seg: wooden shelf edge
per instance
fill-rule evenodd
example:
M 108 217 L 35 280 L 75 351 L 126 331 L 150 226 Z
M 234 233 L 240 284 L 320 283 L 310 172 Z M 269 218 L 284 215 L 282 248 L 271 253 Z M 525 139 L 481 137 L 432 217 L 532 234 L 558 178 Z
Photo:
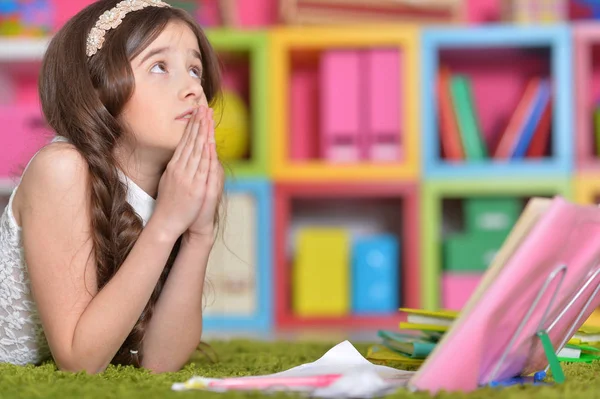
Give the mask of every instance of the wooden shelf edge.
M 11 179 L 5 178 L 0 178 L 0 196 L 10 195 L 10 194 L 16 185 Z
M 3 38 L 0 38 L 0 62 L 12 62 L 35 61 L 41 61 L 51 39 L 50 37 L 42 38 L 16 38 L 7 37 Z

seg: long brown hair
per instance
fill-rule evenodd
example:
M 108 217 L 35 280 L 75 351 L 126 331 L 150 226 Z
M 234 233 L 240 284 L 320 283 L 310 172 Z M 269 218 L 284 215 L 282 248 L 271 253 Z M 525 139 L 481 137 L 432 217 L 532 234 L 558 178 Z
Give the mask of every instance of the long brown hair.
M 188 25 L 197 38 L 202 58 L 204 92 L 211 106 L 220 94 L 220 66 L 216 55 L 202 30 L 188 13 L 176 8 L 149 7 L 128 13 L 118 27 L 107 31 L 103 48 L 89 59 L 86 54 L 86 41 L 88 33 L 102 14 L 122 0 L 100 0 L 88 6 L 67 22 L 51 41 L 44 57 L 39 82 L 39 90 L 44 116 L 56 133 L 67 138 L 86 159 L 89 170 L 89 187 L 91 202 L 91 224 L 98 290 L 102 289 L 122 265 L 140 234 L 143 224 L 126 199 L 126 185 L 120 180 L 114 150 L 119 140 L 125 138 L 126 130 L 119 118 L 124 106 L 133 94 L 135 81 L 129 62 L 154 41 L 170 21 L 180 21 Z M 181 241 L 180 236 L 171 253 L 166 266 L 145 308 L 133 329 L 113 359 L 111 363 L 140 366 L 143 358 L 142 341 L 155 304 L 178 252 Z

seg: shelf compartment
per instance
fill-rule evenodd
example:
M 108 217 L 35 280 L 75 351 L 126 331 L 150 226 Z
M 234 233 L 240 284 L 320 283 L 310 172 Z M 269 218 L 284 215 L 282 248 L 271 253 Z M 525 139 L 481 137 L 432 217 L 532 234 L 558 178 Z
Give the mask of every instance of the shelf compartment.
M 275 187 L 275 288 L 276 307 L 275 312 L 277 329 L 287 329 L 301 327 L 340 327 L 369 329 L 386 327 L 395 329 L 401 317 L 397 311 L 360 313 L 352 312 L 351 288 L 347 298 L 349 306 L 344 313 L 301 316 L 294 312 L 294 285 L 295 239 L 301 226 L 341 227 L 348 230 L 353 239 L 383 233 L 392 235 L 398 239 L 401 268 L 398 273 L 400 294 L 397 302 L 403 306 L 418 307 L 420 295 L 418 291 L 419 287 L 418 238 L 418 185 L 412 183 L 396 182 L 367 183 L 363 184 L 342 182 L 332 183 L 307 183 L 299 182 L 277 183 Z M 352 274 L 349 262 L 347 274 Z M 372 224 L 363 222 L 366 217 Z M 380 207 L 372 207 L 375 202 Z
M 226 208 L 224 223 L 221 228 L 223 233 L 218 236 L 207 270 L 204 297 L 206 308 L 204 318 L 204 328 L 206 332 L 225 331 L 270 332 L 273 327 L 272 239 L 272 188 L 270 182 L 263 179 L 250 179 L 227 181 L 225 188 L 225 198 L 223 204 Z
M 600 124 L 596 130 L 597 119 L 596 111 L 600 105 L 600 29 L 596 24 L 588 23 L 580 23 L 573 28 L 574 54 L 575 106 L 575 148 L 576 166 L 578 170 L 591 173 L 600 171 Z
M 268 35 L 264 30 L 242 31 L 213 28 L 205 31 L 212 45 L 219 55 L 223 65 L 223 89 L 235 94 L 236 103 L 241 102 L 247 114 L 249 135 L 246 140 L 249 144 L 247 149 L 242 156 L 230 161 L 224 161 L 227 171 L 237 178 L 252 177 L 268 177 L 269 170 L 267 128 L 268 110 L 269 77 L 267 69 L 268 65 Z M 244 141 L 243 136 L 238 134 L 238 140 L 228 141 L 219 144 L 228 146 L 227 153 L 243 153 L 237 150 L 239 146 L 239 140 Z M 233 121 L 226 126 L 235 126 L 241 118 L 232 114 Z M 224 104 L 226 114 L 233 105 L 228 108 L 226 100 Z M 223 131 L 223 140 L 227 140 L 227 131 Z M 217 130 L 219 121 L 216 119 Z M 214 117 L 218 118 L 217 112 Z
M 441 299 L 441 284 L 444 271 L 442 254 L 444 234 L 464 230 L 464 216 L 457 212 L 448 212 L 448 204 L 454 203 L 463 198 L 490 198 L 505 197 L 526 199 L 535 196 L 543 196 L 548 197 L 559 195 L 569 200 L 573 197 L 571 179 L 542 178 L 532 179 L 504 179 L 492 180 L 486 179 L 431 180 L 424 183 L 422 191 L 422 203 L 420 219 L 422 228 L 421 245 L 421 303 L 424 308 L 432 310 L 438 309 L 443 306 Z M 444 203 L 448 213 L 444 216 Z
M 270 62 L 272 98 L 271 123 L 273 143 L 271 154 L 274 177 L 278 180 L 305 181 L 372 179 L 411 179 L 418 175 L 417 63 L 418 33 L 414 28 L 379 26 L 375 29 L 362 26 L 340 27 L 289 27 L 273 29 L 271 36 Z M 392 94 L 381 94 L 392 101 L 397 112 L 378 113 L 386 107 L 367 100 L 369 93 L 390 92 L 391 88 L 379 83 L 366 72 L 381 66 L 376 59 L 383 60 L 398 72 L 389 80 L 399 89 Z M 340 64 L 340 74 L 348 79 L 349 84 L 336 86 L 330 79 L 323 79 L 329 69 L 336 70 L 336 63 Z M 390 128 L 391 134 L 375 139 L 384 126 L 391 126 L 395 123 L 396 128 Z M 333 105 L 344 102 L 346 113 Z M 385 149 L 377 154 L 376 148 Z M 342 100 L 333 101 L 336 96 Z
M 573 169 L 571 129 L 572 122 L 571 45 L 570 30 L 564 26 L 542 27 L 517 27 L 505 25 L 495 25 L 478 28 L 437 28 L 427 29 L 423 32 L 422 51 L 423 78 L 421 87 L 423 135 L 423 160 L 424 174 L 429 178 L 455 178 L 549 176 L 561 175 L 565 178 Z M 552 92 L 550 104 L 550 136 L 543 156 L 512 159 L 498 159 L 492 156 L 522 97 L 531 78 L 549 78 Z M 437 102 L 438 80 L 441 70 L 447 70 L 453 77 L 460 76 L 467 78 L 468 91 L 472 96 L 478 134 L 474 135 L 484 143 L 487 154 L 482 157 L 473 155 L 456 161 L 448 159 L 441 149 L 439 108 Z M 443 124 L 446 134 L 452 124 Z M 515 63 L 519 64 L 519 68 L 514 67 Z

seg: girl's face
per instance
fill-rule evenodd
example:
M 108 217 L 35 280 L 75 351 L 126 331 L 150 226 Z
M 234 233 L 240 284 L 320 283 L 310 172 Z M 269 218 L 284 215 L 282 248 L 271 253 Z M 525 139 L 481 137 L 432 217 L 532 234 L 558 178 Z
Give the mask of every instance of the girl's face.
M 207 100 L 201 83 L 202 71 L 201 55 L 196 36 L 188 26 L 181 22 L 169 22 L 159 36 L 130 63 L 135 77 L 135 89 L 132 97 L 125 106 L 121 117 L 135 135 L 135 142 L 139 149 L 164 154 L 172 153 L 180 140 L 187 124 L 190 112 L 201 104 L 207 106 Z

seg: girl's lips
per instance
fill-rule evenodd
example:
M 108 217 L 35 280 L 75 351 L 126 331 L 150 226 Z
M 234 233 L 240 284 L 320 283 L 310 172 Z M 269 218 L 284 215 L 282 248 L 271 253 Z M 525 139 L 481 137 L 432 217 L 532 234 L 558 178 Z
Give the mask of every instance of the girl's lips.
M 190 108 L 175 118 L 178 120 L 182 120 L 186 121 L 190 119 L 192 116 L 192 115 L 194 108 Z

